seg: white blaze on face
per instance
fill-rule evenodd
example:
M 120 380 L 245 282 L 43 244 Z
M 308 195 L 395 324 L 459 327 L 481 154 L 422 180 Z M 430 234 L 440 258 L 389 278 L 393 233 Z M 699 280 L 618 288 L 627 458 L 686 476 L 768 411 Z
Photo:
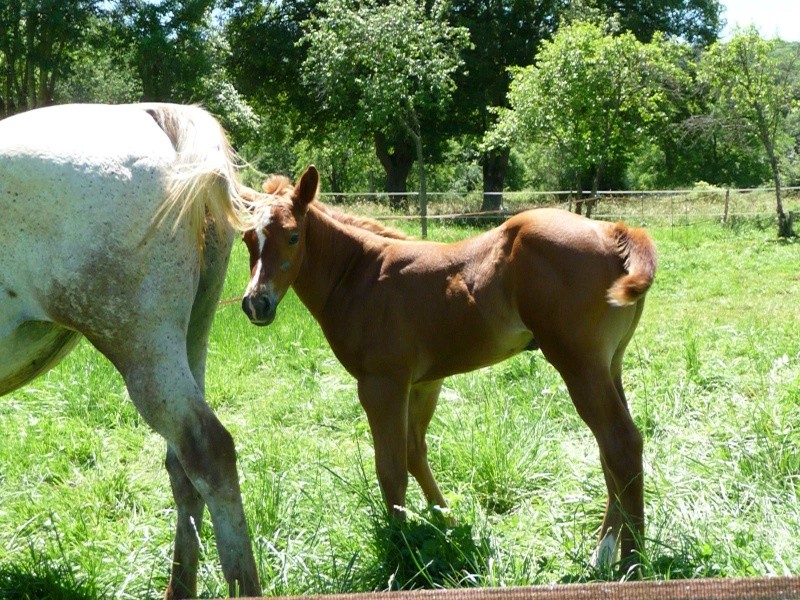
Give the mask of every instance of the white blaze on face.
M 259 257 L 261 256 L 266 241 L 266 237 L 263 231 L 263 228 L 259 228 L 256 232 L 257 237 L 258 241 L 258 247 Z
M 255 271 L 252 276 L 245 291 L 245 296 L 249 296 L 253 294 L 256 290 L 260 278 L 262 267 L 262 263 L 260 259 L 256 263 Z
M 263 211 L 258 220 L 255 231 L 258 242 L 258 256 L 255 270 L 245 291 L 246 296 L 253 294 L 257 289 L 261 275 L 262 269 L 262 262 L 261 257 L 266 241 L 266 236 L 264 232 L 271 222 L 272 216 L 272 207 L 266 207 Z
M 256 228 L 256 232 L 259 242 L 259 257 L 263 249 L 266 239 L 264 231 L 270 224 L 272 220 L 272 207 L 268 206 L 263 209 L 263 210 L 258 220 Z

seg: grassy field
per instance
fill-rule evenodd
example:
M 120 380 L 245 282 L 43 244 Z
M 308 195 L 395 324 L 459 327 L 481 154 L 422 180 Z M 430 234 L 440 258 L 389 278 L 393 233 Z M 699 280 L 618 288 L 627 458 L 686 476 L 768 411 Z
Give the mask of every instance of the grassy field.
M 316 324 L 292 294 L 284 301 L 275 323 L 267 329 L 251 327 L 236 304 L 219 308 L 210 349 L 207 398 L 236 439 L 245 500 L 265 594 L 312 594 L 426 586 L 505 586 L 609 579 L 616 575 L 592 570 L 589 560 L 604 507 L 605 491 L 594 440 L 574 411 L 562 381 L 538 353 L 525 353 L 491 368 L 447 379 L 429 437 L 432 464 L 459 525 L 447 527 L 426 511 L 416 484 L 410 486 L 411 521 L 403 528 L 387 527 L 374 474 L 369 428 L 356 398 L 354 382 L 335 360 Z M 737 220 L 725 228 L 717 223 L 651 228 L 660 251 L 660 267 L 639 329 L 628 351 L 624 378 L 633 415 L 645 438 L 647 538 L 641 576 L 653 579 L 800 574 L 800 243 L 776 242 L 774 231 Z M 85 342 L 59 366 L 31 386 L 0 399 L 0 598 L 155 598 L 161 596 L 169 566 L 174 515 L 163 459 L 165 444 L 138 417 L 115 370 Z M 206 527 L 200 592 L 208 597 L 225 594 L 212 536 Z M 239 296 L 247 276 L 244 248 L 237 244 L 224 296 Z M 429 237 L 453 240 L 475 232 L 432 222 Z

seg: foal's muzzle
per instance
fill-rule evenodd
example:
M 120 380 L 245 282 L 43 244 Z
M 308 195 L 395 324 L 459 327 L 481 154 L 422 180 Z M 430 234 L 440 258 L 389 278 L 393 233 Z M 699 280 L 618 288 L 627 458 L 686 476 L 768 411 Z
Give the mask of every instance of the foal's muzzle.
M 275 317 L 278 303 L 270 298 L 268 294 L 259 293 L 244 296 L 242 300 L 242 309 L 250 320 L 252 324 L 259 326 L 265 326 L 271 324 Z

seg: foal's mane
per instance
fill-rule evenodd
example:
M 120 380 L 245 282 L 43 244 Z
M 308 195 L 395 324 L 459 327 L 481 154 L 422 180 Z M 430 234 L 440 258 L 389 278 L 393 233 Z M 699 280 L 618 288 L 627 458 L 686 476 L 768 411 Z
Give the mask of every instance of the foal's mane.
M 403 240 L 411 239 L 411 237 L 399 230 L 385 225 L 376 219 L 349 214 L 318 201 L 313 202 L 312 207 L 340 223 L 361 230 L 366 230 L 384 238 Z M 271 175 L 262 186 L 265 193 L 285 199 L 290 199 L 294 189 L 292 182 L 287 177 L 280 175 Z

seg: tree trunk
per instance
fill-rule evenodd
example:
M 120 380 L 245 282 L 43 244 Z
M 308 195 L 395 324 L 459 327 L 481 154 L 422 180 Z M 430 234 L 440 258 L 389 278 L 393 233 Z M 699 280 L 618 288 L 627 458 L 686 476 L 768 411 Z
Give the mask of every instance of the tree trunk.
M 24 106 L 28 109 L 32 109 L 37 107 L 36 73 L 34 59 L 37 42 L 36 36 L 36 32 L 38 28 L 39 19 L 37 11 L 29 10 L 26 15 L 25 26 L 26 54 L 25 61 L 25 67 L 24 94 L 25 102 Z
M 485 153 L 482 158 L 483 184 L 483 197 L 481 211 L 497 211 L 501 209 L 503 200 L 502 193 L 504 186 L 504 180 L 509 161 L 510 149 L 503 149 L 501 150 L 496 150 Z
M 335 204 L 343 204 L 345 199 L 344 194 L 345 190 L 343 184 L 341 183 L 344 178 L 341 175 L 344 169 L 340 169 L 332 163 L 328 176 L 328 181 L 330 192 L 333 198 L 332 201 Z
M 386 173 L 387 182 L 386 190 L 390 195 L 390 205 L 392 209 L 407 209 L 407 179 L 414 162 L 415 147 L 413 143 L 407 139 L 395 140 L 392 146 L 381 132 L 374 135 L 376 154 Z
M 604 162 L 602 161 L 597 167 L 592 182 L 592 189 L 590 197 L 585 200 L 586 210 L 585 217 L 591 218 L 593 210 L 598 198 L 599 183 L 604 170 Z
M 767 124 L 768 121 L 761 106 L 757 103 L 754 107 L 756 112 L 756 124 L 758 133 L 763 146 L 767 154 L 773 177 L 773 181 L 775 186 L 776 202 L 776 209 L 778 224 L 778 237 L 786 238 L 795 236 L 791 224 L 784 211 L 782 203 L 782 193 L 780 169 L 779 162 L 775 152 L 774 142 L 775 136 L 770 135 L 771 131 Z
M 575 213 L 580 215 L 583 211 L 583 188 L 582 175 L 579 169 L 575 174 Z
M 778 222 L 778 237 L 783 238 L 794 237 L 794 233 L 791 222 L 784 211 L 782 201 L 782 192 L 780 172 L 777 158 L 773 152 L 769 152 L 770 163 L 772 171 L 775 188 L 776 200 L 776 210 Z
M 413 129 L 410 132 L 415 144 L 416 154 L 416 158 L 418 166 L 419 180 L 419 212 L 421 220 L 421 236 L 423 239 L 427 238 L 427 192 L 426 169 L 424 158 L 421 130 L 416 112 L 411 111 Z

